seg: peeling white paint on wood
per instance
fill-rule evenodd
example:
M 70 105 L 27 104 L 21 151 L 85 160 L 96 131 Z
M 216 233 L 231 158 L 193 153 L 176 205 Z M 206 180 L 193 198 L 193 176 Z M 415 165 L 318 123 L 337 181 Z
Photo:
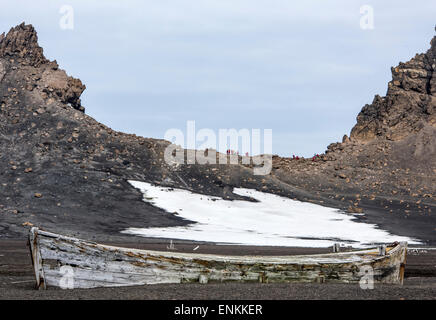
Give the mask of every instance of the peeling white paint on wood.
M 37 287 L 53 286 L 60 287 L 61 281 L 66 275 L 61 272 L 61 266 L 70 266 L 73 273 L 74 288 L 82 288 L 128 286 L 163 283 L 173 283 L 196 282 L 204 283 L 232 281 L 247 282 L 324 282 L 355 283 L 361 281 L 360 269 L 371 265 L 374 271 L 374 282 L 402 284 L 407 243 L 402 243 L 388 246 L 384 256 L 380 256 L 377 248 L 357 251 L 314 255 L 284 256 L 230 256 L 205 254 L 152 251 L 115 247 L 93 243 L 32 228 L 29 237 L 36 278 Z
M 31 251 L 32 263 L 34 270 L 36 282 L 36 288 L 42 288 L 46 289 L 46 285 L 44 273 L 43 268 L 43 263 L 40 251 L 38 232 L 39 230 L 36 228 L 32 228 L 29 237 L 29 246 Z

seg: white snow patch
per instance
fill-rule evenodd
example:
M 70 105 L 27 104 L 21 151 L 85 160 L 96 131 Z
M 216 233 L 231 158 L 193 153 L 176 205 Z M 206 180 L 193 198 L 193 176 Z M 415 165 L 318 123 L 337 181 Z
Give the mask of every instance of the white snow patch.
M 128 181 L 143 192 L 145 201 L 171 213 L 176 212 L 178 216 L 195 222 L 187 226 L 143 228 L 129 228 L 122 232 L 148 237 L 202 241 L 230 244 L 274 246 L 313 247 L 328 247 L 337 242 L 355 247 L 363 247 L 376 243 L 387 243 L 397 241 L 406 241 L 412 244 L 421 243 L 416 240 L 401 236 L 396 236 L 380 229 L 375 225 L 355 221 L 353 216 L 344 213 L 337 209 L 305 202 L 298 201 L 276 195 L 243 188 L 234 188 L 233 192 L 239 195 L 250 197 L 259 201 L 255 202 L 240 200 L 231 201 L 216 197 L 193 193 L 187 190 L 155 186 L 146 182 L 134 181 Z

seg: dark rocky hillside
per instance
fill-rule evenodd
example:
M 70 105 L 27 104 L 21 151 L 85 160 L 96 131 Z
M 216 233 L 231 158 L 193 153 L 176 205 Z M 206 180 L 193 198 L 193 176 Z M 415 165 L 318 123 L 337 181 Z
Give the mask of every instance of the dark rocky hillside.
M 327 197 L 349 204 L 347 210 L 351 212 L 359 212 L 364 208 L 366 213 L 381 224 L 388 224 L 396 220 L 405 229 L 415 228 L 415 223 L 424 221 L 428 222 L 427 234 L 434 236 L 436 232 L 435 216 L 436 177 L 436 36 L 431 40 L 431 48 L 424 54 L 418 54 L 409 61 L 392 68 L 392 80 L 388 84 L 387 94 L 383 97 L 376 95 L 372 103 L 364 106 L 358 115 L 356 125 L 352 128 L 350 136 L 345 135 L 342 142 L 333 143 L 328 146 L 326 152 L 315 162 L 308 160 L 297 160 L 275 157 L 273 175 L 281 180 L 315 194 L 322 194 Z
M 400 199 L 415 202 L 414 210 L 421 214 L 431 214 L 431 208 L 424 205 L 434 203 L 436 190 L 436 36 L 431 42 L 431 48 L 424 54 L 418 54 L 411 60 L 392 69 L 393 80 L 389 82 L 386 96 L 382 97 L 376 95 L 372 104 L 364 106 L 358 116 L 356 125 L 352 128 L 350 136 L 345 135 L 341 143 L 331 143 L 318 161 L 298 161 L 276 157 L 274 163 L 275 175 L 307 189 L 316 190 L 310 180 L 319 180 L 318 191 L 331 189 L 341 194 L 354 195 L 361 199 L 367 198 L 371 199 L 379 197 L 395 201 Z
M 233 187 L 241 186 L 344 209 L 351 212 L 364 210 L 366 221 L 376 223 L 397 234 L 423 238 L 431 242 L 436 242 L 435 195 L 436 188 L 435 147 L 435 56 L 435 39 L 429 51 L 393 69 L 393 80 L 389 85 L 386 97 L 376 97 L 373 103 L 364 107 L 349 138 L 345 137 L 342 143 L 331 144 L 318 161 L 273 157 L 274 170 L 269 176 L 256 176 L 250 167 L 241 165 L 169 165 L 163 160 L 164 151 L 170 142 L 117 132 L 86 115 L 79 96 L 86 89 L 81 81 L 68 76 L 55 61 L 48 61 L 38 43 L 35 29 L 30 25 L 21 24 L 0 37 L 0 238 L 19 238 L 27 232 L 26 226 L 37 225 L 52 231 L 103 241 L 124 240 L 128 238 L 118 232 L 128 227 L 143 227 L 181 225 L 187 223 L 171 213 L 166 213 L 142 201 L 142 194 L 128 183 L 129 178 L 234 199 L 240 197 L 232 193 Z

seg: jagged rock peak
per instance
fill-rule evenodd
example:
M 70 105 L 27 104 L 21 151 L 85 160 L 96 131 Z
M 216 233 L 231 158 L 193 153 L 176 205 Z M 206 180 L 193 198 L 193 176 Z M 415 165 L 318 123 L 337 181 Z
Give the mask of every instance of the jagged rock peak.
M 65 71 L 61 69 L 56 61 L 50 61 L 46 59 L 43 53 L 43 49 L 39 46 L 37 34 L 33 26 L 22 23 L 9 31 L 5 37 L 4 33 L 0 35 L 0 83 L 6 86 L 5 81 L 11 81 L 10 87 L 14 87 L 17 81 L 25 81 L 30 89 L 35 94 L 39 92 L 43 99 L 55 99 L 84 113 L 85 109 L 81 104 L 80 96 L 86 87 L 80 80 L 67 75 Z M 33 70 L 28 70 L 30 66 Z M 7 73 L 9 76 L 5 77 Z
M 43 50 L 40 46 L 39 47 L 37 33 L 32 25 L 27 25 L 24 23 L 10 29 L 6 36 L 3 34 L 0 35 L 0 57 L 8 57 L 17 59 L 20 63 L 29 64 L 33 66 L 38 66 L 49 61 L 44 57 Z
M 418 132 L 427 126 L 436 127 L 436 36 L 430 41 L 431 47 L 427 52 L 422 54 L 418 54 L 408 62 L 400 62 L 398 66 L 391 68 L 392 76 L 392 80 L 388 84 L 388 89 L 385 97 L 381 97 L 376 95 L 373 102 L 364 106 L 357 117 L 357 123 L 353 128 L 350 136 L 352 140 L 363 142 L 367 142 L 379 138 L 393 140 L 401 140 L 410 135 Z

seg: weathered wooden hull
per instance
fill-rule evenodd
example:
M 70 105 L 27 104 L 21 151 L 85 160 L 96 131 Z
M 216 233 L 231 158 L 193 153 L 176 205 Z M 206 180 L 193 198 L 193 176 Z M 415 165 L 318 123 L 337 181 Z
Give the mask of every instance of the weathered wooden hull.
M 407 247 L 407 243 L 399 243 L 387 247 L 386 254 L 380 254 L 378 249 L 372 249 L 350 252 L 297 256 L 231 256 L 153 251 L 123 248 L 97 244 L 32 228 L 29 237 L 32 259 L 35 272 L 37 288 L 45 288 L 49 286 L 68 288 L 86 288 L 143 285 L 147 284 L 197 282 L 201 283 L 234 281 L 243 282 L 315 282 L 360 283 L 363 277 L 371 276 L 375 283 L 385 283 L 402 284 Z

